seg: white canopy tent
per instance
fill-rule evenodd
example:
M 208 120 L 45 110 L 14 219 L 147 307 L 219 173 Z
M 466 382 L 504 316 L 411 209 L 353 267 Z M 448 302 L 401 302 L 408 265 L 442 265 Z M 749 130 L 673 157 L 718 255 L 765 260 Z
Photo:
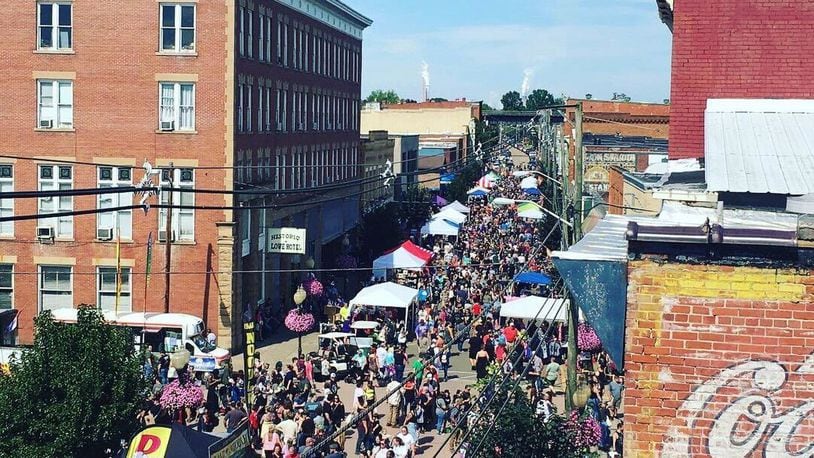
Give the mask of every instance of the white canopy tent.
M 376 278 L 384 278 L 387 273 L 387 269 L 420 269 L 427 265 L 427 261 L 411 253 L 406 249 L 401 247 L 391 252 L 383 255 L 373 261 L 372 265 L 373 273 Z
M 435 235 L 458 236 L 460 228 L 459 225 L 445 219 L 437 218 L 439 219 L 433 219 L 427 222 L 421 229 L 421 235 Z
M 542 321 L 567 321 L 569 300 L 560 298 L 547 298 L 536 296 L 527 296 L 518 299 L 503 303 L 500 310 L 500 316 L 523 319 L 527 320 L 536 319 Z M 580 320 L 583 319 L 581 309 L 580 311 Z
M 468 216 L 454 210 L 443 210 L 431 216 L 431 219 L 444 219 L 452 222 L 457 224 L 461 224 L 465 222 Z
M 405 309 L 405 323 L 406 323 L 410 306 L 417 296 L 419 290 L 391 282 L 387 282 L 374 285 L 364 288 L 352 299 L 348 302 L 352 306 L 357 306 L 392 307 Z
M 462 213 L 467 214 L 471 210 L 460 202 L 456 200 L 451 203 L 445 206 L 440 209 L 441 212 L 448 210 L 453 210 Z

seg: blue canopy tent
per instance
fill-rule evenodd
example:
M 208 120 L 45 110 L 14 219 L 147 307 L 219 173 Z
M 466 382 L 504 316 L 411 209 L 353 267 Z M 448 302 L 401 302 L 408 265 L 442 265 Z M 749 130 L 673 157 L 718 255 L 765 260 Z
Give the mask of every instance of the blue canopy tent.
M 536 196 L 542 195 L 539 189 L 535 188 L 525 188 L 527 189 L 523 189 L 523 192 L 529 195 Z
M 515 282 L 520 283 L 534 284 L 546 286 L 552 284 L 551 278 L 547 275 L 542 273 L 529 271 L 518 274 L 514 279 Z

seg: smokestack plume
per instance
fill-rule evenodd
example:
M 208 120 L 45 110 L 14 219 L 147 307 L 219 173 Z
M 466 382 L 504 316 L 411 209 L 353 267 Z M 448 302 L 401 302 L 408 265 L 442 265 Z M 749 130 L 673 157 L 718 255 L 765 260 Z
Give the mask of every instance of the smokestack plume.
M 529 68 L 524 70 L 524 74 L 521 86 L 521 92 L 520 94 L 525 105 L 525 101 L 526 102 L 530 87 L 530 80 L 533 75 L 533 69 Z
M 421 75 L 423 83 L 423 101 L 428 101 L 429 99 L 430 75 L 429 72 L 429 65 L 424 61 L 422 61 L 422 66 Z

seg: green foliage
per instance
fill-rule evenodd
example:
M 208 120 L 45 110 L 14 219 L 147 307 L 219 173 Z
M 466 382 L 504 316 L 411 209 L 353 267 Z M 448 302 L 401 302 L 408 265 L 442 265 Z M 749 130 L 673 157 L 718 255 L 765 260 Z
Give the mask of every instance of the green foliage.
M 447 102 L 448 100 L 449 99 L 438 97 L 434 97 L 436 98 L 430 98 L 429 101 L 432 102 Z
M 400 102 L 400 98 L 397 93 L 393 90 L 373 90 L 370 94 L 365 100 L 365 102 L 377 102 L 385 104 L 396 104 Z
M 431 211 L 430 205 L 431 201 L 431 196 L 428 189 L 415 185 L 410 185 L 402 195 L 402 199 L 399 204 L 398 213 L 398 217 L 399 221 L 404 222 L 410 227 L 415 227 L 422 224 L 430 217 Z
M 564 458 L 581 458 L 598 456 L 585 447 L 579 448 L 574 445 L 576 432 L 563 415 L 555 414 L 546 422 L 535 415 L 534 408 L 522 389 L 515 390 L 513 397 L 496 419 L 494 417 L 509 394 L 509 382 L 498 393 L 481 421 L 475 425 L 472 433 L 467 441 L 470 445 L 466 455 L 473 458 L 493 458 L 496 445 L 502 449 L 502 457 Z M 481 443 L 479 450 L 474 450 L 475 445 Z
M 503 107 L 502 109 L 506 111 L 519 111 L 524 109 L 524 105 L 522 99 L 520 95 L 517 91 L 509 91 L 502 96 L 501 101 Z
M 361 236 L 362 244 L 366 249 L 368 258 L 372 260 L 379 256 L 385 251 L 394 247 L 403 241 L 404 237 L 399 223 L 398 204 L 392 202 L 383 206 L 364 216 L 362 220 Z
M 482 144 L 484 149 L 485 150 L 494 145 L 493 141 L 499 137 L 499 129 L 497 124 L 495 123 L 488 125 L 483 121 L 478 120 L 475 124 L 475 144 Z
M 143 357 L 135 352 L 131 332 L 127 329 L 106 324 L 100 311 L 88 306 L 80 306 L 77 324 L 56 323 L 48 310 L 35 317 L 35 341 L 32 349 L 23 353 L 21 360 L 11 363 L 11 375 L 0 378 L 0 455 L 12 451 L 14 457 L 103 457 L 106 449 L 118 450 L 121 438 L 127 440 L 139 427 L 136 414 L 147 385 L 142 370 Z
M 457 171 L 454 180 L 446 187 L 446 199 L 449 201 L 457 200 L 461 202 L 466 202 L 467 198 L 467 191 L 473 186 L 474 182 L 480 178 L 482 170 L 479 162 L 474 162 Z
M 482 102 L 481 107 L 482 110 L 485 111 L 491 111 L 495 109 L 485 102 Z
M 534 89 L 527 97 L 525 106 L 526 110 L 537 110 L 547 106 L 562 104 L 563 103 L 562 99 L 555 97 L 545 89 Z

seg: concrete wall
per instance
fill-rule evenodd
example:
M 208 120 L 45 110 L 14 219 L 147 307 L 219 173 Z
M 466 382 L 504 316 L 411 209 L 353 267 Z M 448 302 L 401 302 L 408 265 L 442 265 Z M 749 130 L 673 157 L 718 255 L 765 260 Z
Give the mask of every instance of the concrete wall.
M 664 263 L 642 260 L 629 262 L 626 351 L 627 389 L 624 402 L 625 456 L 648 457 L 768 457 L 811 456 L 814 442 L 814 306 L 814 276 L 809 270 Z

